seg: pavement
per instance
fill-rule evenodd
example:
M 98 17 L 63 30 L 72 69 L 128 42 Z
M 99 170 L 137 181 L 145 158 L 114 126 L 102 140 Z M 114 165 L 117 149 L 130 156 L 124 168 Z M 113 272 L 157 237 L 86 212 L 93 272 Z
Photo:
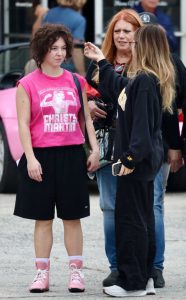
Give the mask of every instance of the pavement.
M 51 255 L 51 286 L 49 292 L 40 294 L 33 294 L 28 292 L 28 286 L 35 276 L 34 263 L 33 235 L 34 225 L 34 221 L 19 218 L 12 215 L 15 201 L 15 195 L 0 194 L 0 299 L 36 299 L 59 300 L 66 299 L 110 299 L 102 291 L 102 281 L 109 273 L 108 263 L 104 251 L 104 244 L 102 220 L 102 214 L 99 207 L 99 201 L 98 192 L 91 190 L 91 216 L 83 220 L 82 223 L 84 234 L 84 272 L 86 283 L 86 293 L 76 294 L 69 293 L 67 289 L 68 274 L 68 270 L 67 266 L 68 262 L 63 240 L 63 228 L 60 220 L 55 219 L 54 224 L 54 243 Z M 156 290 L 157 296 L 144 296 L 148 300 L 171 300 L 186 299 L 186 193 L 167 193 L 165 199 L 165 213 L 166 241 L 165 266 L 164 275 L 166 282 L 165 288 Z

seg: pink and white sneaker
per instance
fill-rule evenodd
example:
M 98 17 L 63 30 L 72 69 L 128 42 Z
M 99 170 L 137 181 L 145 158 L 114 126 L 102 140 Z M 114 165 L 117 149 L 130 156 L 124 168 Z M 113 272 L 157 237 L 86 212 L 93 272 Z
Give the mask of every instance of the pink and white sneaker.
M 44 262 L 36 262 L 37 273 L 32 283 L 29 288 L 29 291 L 32 293 L 40 293 L 45 292 L 49 290 L 49 270 L 50 266 L 49 262 L 48 264 Z
M 69 265 L 70 271 L 70 275 L 68 287 L 68 290 L 73 293 L 82 292 L 84 292 L 85 291 L 84 276 L 82 272 L 82 261 L 78 260 L 72 260 L 74 261 L 70 261 Z

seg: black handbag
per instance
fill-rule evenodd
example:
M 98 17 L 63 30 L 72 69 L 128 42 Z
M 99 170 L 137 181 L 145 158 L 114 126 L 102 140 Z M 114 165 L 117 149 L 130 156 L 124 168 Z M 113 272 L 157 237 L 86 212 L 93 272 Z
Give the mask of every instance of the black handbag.
M 99 147 L 100 161 L 100 168 L 112 163 L 113 159 L 114 146 L 115 130 L 117 129 L 110 127 L 106 127 L 101 129 L 96 130 L 96 136 L 98 143 Z
M 93 123 L 95 129 L 97 141 L 99 146 L 100 164 L 100 168 L 112 163 L 113 159 L 114 144 L 115 132 L 116 131 L 115 126 L 115 117 L 113 117 L 114 108 L 112 102 L 106 103 L 100 98 L 95 96 L 89 96 L 89 101 L 94 101 L 97 106 L 101 109 L 105 111 L 106 111 L 109 116 L 109 121 L 106 117 L 106 119 L 95 119 Z

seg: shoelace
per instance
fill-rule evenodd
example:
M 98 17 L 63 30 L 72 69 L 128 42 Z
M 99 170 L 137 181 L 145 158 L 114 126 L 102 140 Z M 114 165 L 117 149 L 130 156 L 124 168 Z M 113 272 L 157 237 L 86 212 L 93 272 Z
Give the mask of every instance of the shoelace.
M 79 268 L 72 266 L 70 267 L 71 269 L 71 280 L 73 281 L 77 281 L 81 282 L 84 277 L 84 276 L 81 269 L 77 269 Z
M 48 270 L 43 270 L 39 269 L 38 268 L 37 273 L 33 281 L 33 282 L 40 281 L 44 281 L 46 279 L 48 272 Z

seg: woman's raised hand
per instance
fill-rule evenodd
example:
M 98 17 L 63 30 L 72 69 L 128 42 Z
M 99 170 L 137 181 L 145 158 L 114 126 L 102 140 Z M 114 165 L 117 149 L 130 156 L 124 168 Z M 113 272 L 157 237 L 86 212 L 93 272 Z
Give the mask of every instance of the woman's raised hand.
M 86 42 L 85 44 L 84 42 L 84 55 L 88 58 L 95 61 L 99 62 L 100 60 L 105 59 L 105 58 L 101 50 L 96 46 L 90 42 Z

